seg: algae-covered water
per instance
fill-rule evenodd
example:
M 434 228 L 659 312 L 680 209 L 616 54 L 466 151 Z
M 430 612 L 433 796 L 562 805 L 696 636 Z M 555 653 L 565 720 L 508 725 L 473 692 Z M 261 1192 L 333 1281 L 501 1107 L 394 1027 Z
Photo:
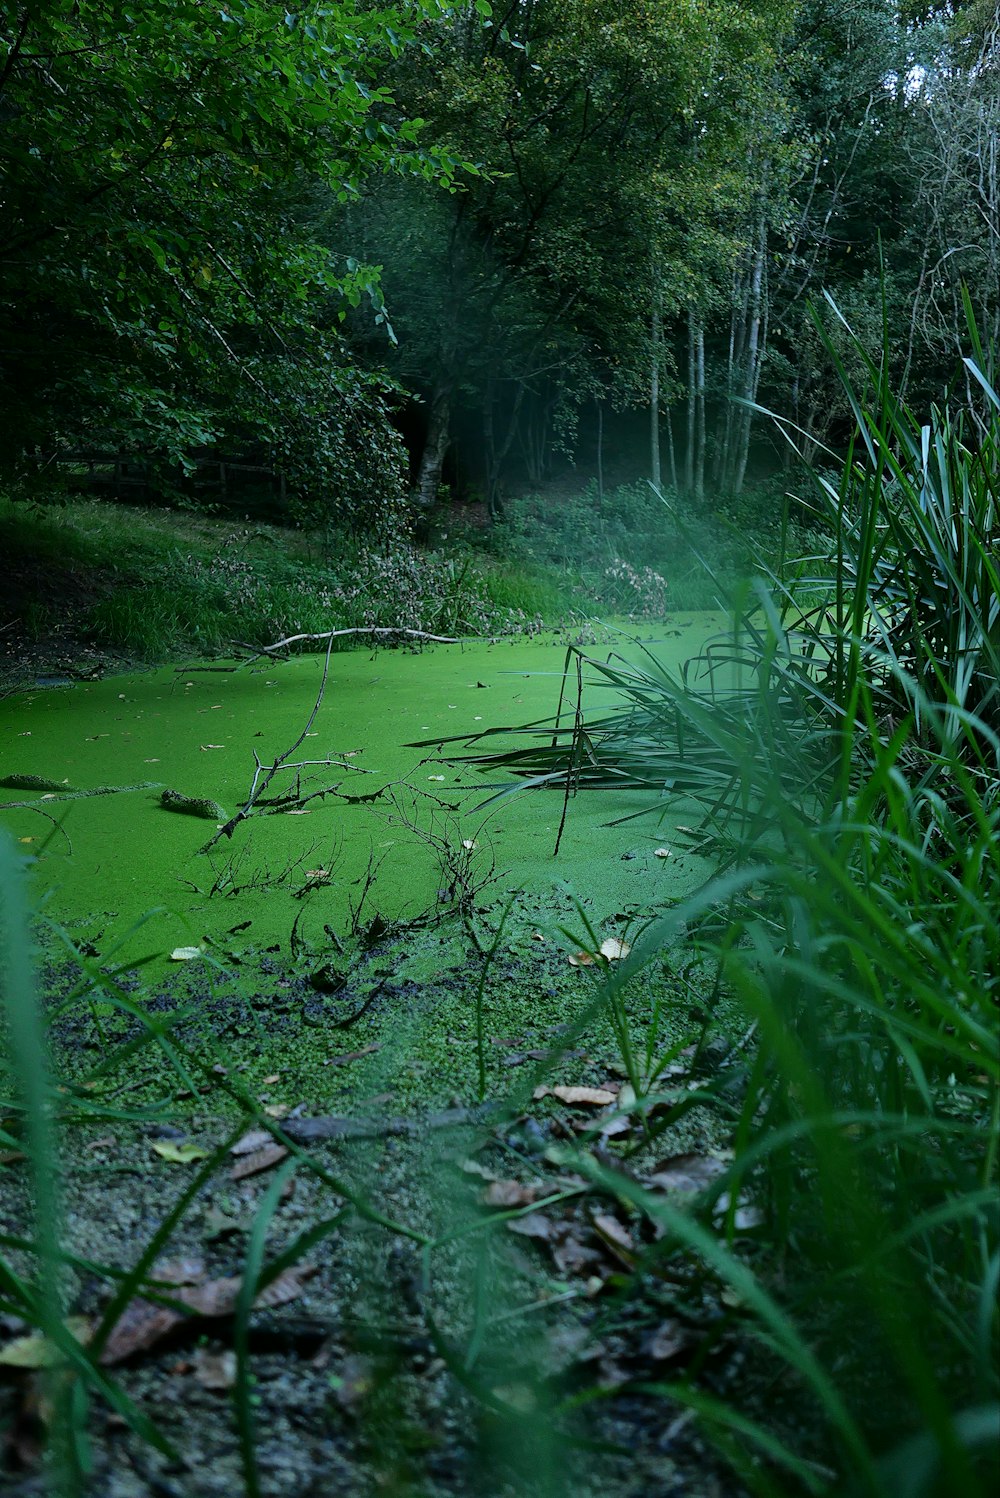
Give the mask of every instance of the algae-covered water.
M 665 800 L 652 817 L 606 825 L 640 806 L 636 793 L 587 792 L 574 798 L 558 857 L 553 856 L 563 797 L 554 790 L 527 791 L 483 810 L 488 781 L 476 770 L 439 762 L 407 743 L 533 721 L 555 713 L 567 637 L 551 633 L 534 639 L 334 654 L 321 708 L 294 761 L 328 761 L 301 770 L 303 792 L 337 785 L 340 794 L 278 814 L 255 815 L 205 853 L 218 824 L 163 808 L 162 788 L 217 802 L 230 815 L 246 802 L 257 756 L 266 767 L 295 741 L 308 720 L 322 678 L 323 656 L 261 661 L 234 671 L 174 668 L 23 692 L 0 702 L 0 778 L 28 773 L 76 790 L 154 782 L 149 788 L 63 801 L 58 793 L 3 789 L 0 803 L 33 800 L 46 816 L 28 807 L 2 810 L 2 822 L 30 858 L 35 903 L 75 934 L 120 938 L 119 961 L 193 945 L 285 947 L 298 917 L 297 939 L 322 941 L 324 926 L 342 936 L 374 919 L 405 920 L 449 904 L 456 867 L 484 892 L 525 891 L 537 899 L 569 886 L 597 923 L 612 913 L 650 907 L 690 887 L 709 871 L 705 862 L 676 848 L 670 858 L 657 857 L 686 808 Z M 684 615 L 641 633 L 642 647 L 675 669 L 723 625 L 718 615 Z M 595 655 L 632 649 L 625 637 L 592 648 Z M 586 705 L 597 710 L 608 704 L 591 685 Z M 343 796 L 368 796 L 392 786 L 374 800 L 347 802 Z M 271 790 L 290 790 L 287 774 Z

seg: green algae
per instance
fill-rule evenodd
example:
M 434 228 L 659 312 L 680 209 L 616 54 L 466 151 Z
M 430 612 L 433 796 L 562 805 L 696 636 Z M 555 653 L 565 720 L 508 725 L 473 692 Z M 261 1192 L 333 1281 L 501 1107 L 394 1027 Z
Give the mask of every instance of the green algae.
M 41 837 L 26 808 L 4 811 L 4 822 L 32 855 L 32 886 L 52 919 L 68 925 L 96 916 L 120 934 L 154 907 L 158 913 L 123 947 L 119 961 L 202 940 L 233 951 L 232 927 L 242 925 L 241 950 L 288 949 L 293 924 L 299 946 L 329 946 L 326 927 L 343 936 L 375 919 L 406 922 L 429 910 L 442 915 L 469 890 L 522 891 L 552 909 L 555 895 L 567 886 L 590 903 L 594 922 L 673 899 L 710 872 L 705 860 L 679 850 L 669 861 L 653 856 L 685 813 L 685 804 L 664 802 L 657 817 L 613 827 L 606 824 L 635 808 L 635 799 L 613 792 L 586 792 L 572 806 L 558 857 L 552 855 L 563 804 L 558 791 L 525 792 L 482 810 L 490 790 L 482 777 L 406 747 L 407 743 L 544 718 L 555 711 L 566 646 L 565 636 L 549 635 L 526 641 L 474 642 L 419 651 L 359 651 L 333 656 L 323 705 L 295 760 L 304 767 L 281 784 L 300 800 L 250 817 L 203 854 L 204 839 L 186 817 L 166 816 L 158 794 L 83 799 L 58 808 L 49 802 L 69 840 Z M 31 775 L 84 787 L 156 774 L 155 786 L 182 784 L 189 800 L 216 807 L 246 804 L 257 756 L 266 767 L 301 734 L 321 683 L 322 657 L 306 656 L 227 672 L 163 670 L 8 697 L 0 705 L 0 753 L 7 775 Z M 694 654 L 720 617 L 695 615 L 675 619 L 659 636 L 644 629 L 643 646 L 674 666 Z M 456 870 L 468 883 L 456 890 Z

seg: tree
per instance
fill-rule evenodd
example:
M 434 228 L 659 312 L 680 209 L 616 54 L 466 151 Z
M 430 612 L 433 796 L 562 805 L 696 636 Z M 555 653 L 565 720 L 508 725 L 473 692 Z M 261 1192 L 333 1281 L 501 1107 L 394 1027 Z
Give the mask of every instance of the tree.
M 303 232 L 302 201 L 319 187 L 348 202 L 374 172 L 405 171 L 450 180 L 456 166 L 446 153 L 419 148 L 419 123 L 401 117 L 384 82 L 387 65 L 424 36 L 428 14 L 440 14 L 448 0 L 405 0 L 377 9 L 343 0 L 291 10 L 246 0 L 215 8 L 194 0 L 53 0 L 48 6 L 0 6 L 0 406 L 9 436 L 7 459 L 28 472 L 83 440 L 151 452 L 166 466 L 185 464 L 193 447 L 227 438 L 267 443 L 304 492 L 326 493 L 347 519 L 399 501 L 400 454 L 376 379 L 353 366 L 338 327 L 349 307 L 367 299 L 376 317 L 384 315 L 375 277 L 356 264 L 348 266 Z
M 385 281 L 400 337 L 399 377 L 424 396 L 427 428 L 415 486 L 425 500 L 436 496 L 447 437 L 477 408 L 484 491 L 494 509 L 503 456 L 519 451 L 527 474 L 542 477 L 558 425 L 567 439 L 582 403 L 648 404 L 655 337 L 651 308 L 667 319 L 689 305 L 701 271 L 686 245 L 682 220 L 708 216 L 719 195 L 720 162 L 733 174 L 761 112 L 757 100 L 776 66 L 776 49 L 789 6 L 778 0 L 738 7 L 712 0 L 690 7 L 657 0 L 623 9 L 604 0 L 533 0 L 503 7 L 483 27 L 466 10 L 453 12 L 437 24 L 432 68 L 406 65 L 397 92 L 427 114 L 433 134 L 456 156 L 475 159 L 484 170 L 449 201 L 431 228 L 402 231 L 401 219 L 385 215 L 383 188 L 359 214 L 367 220 L 366 253 L 385 264 Z M 661 342 L 656 363 L 658 383 L 673 387 L 667 340 Z M 423 235 L 430 253 L 413 255 L 414 238 Z M 706 227 L 698 255 L 714 242 Z M 417 304 L 435 315 L 411 316 Z

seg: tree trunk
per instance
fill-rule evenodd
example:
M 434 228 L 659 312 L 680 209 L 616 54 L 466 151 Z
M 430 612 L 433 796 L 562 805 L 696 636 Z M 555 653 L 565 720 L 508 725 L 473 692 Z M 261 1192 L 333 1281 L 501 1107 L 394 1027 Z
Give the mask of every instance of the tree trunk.
M 744 383 L 741 394 L 746 402 L 753 402 L 758 391 L 763 344 L 761 338 L 763 281 L 766 244 L 766 222 L 762 212 L 759 226 L 752 273 L 750 300 L 750 315 Z M 752 413 L 748 406 L 743 406 L 740 427 L 740 440 L 732 491 L 739 495 L 744 482 L 748 458 L 752 419 Z
M 603 463 L 603 438 L 604 434 L 603 401 L 598 397 L 595 402 L 597 410 L 597 446 L 596 469 L 598 504 L 599 514 L 602 508 L 604 496 Z
M 672 417 L 672 409 L 668 407 L 666 414 L 668 453 L 671 487 L 676 492 L 678 488 L 678 478 L 675 451 Z
M 696 423 L 694 485 L 695 498 L 700 501 L 704 499 L 705 485 L 705 460 L 706 438 L 705 407 L 705 345 L 703 324 L 699 321 L 695 336 Z
M 688 313 L 688 367 L 687 390 L 687 438 L 685 458 L 685 488 L 690 493 L 694 488 L 694 469 L 696 417 L 694 321 L 693 312 Z
M 450 443 L 450 390 L 446 387 L 436 386 L 431 399 L 427 433 L 413 492 L 413 500 L 419 510 L 426 512 L 437 502 L 444 460 Z
M 651 321 L 651 345 L 650 421 L 651 463 L 651 478 L 653 484 L 658 490 L 661 486 L 661 459 L 659 426 L 660 368 L 662 337 L 662 321 L 658 287 L 654 288 Z

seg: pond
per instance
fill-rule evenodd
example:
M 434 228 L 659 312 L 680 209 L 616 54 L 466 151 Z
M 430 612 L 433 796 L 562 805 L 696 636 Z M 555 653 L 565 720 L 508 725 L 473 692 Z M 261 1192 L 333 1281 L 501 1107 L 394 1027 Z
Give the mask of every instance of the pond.
M 543 903 L 569 887 L 599 922 L 613 912 L 650 908 L 683 892 L 711 872 L 707 861 L 673 847 L 669 858 L 654 856 L 691 808 L 666 799 L 654 815 L 607 825 L 640 807 L 637 793 L 590 791 L 574 799 L 558 856 L 552 855 L 564 799 L 556 790 L 529 791 L 483 807 L 498 779 L 408 745 L 548 718 L 556 709 L 568 636 L 550 632 L 532 639 L 333 654 L 321 708 L 293 762 L 320 761 L 300 771 L 303 794 L 335 785 L 338 793 L 277 814 L 256 814 L 204 852 L 219 824 L 163 808 L 162 789 L 217 802 L 231 816 L 248 798 L 256 756 L 266 766 L 292 745 L 307 723 L 322 679 L 322 655 L 260 661 L 237 670 L 174 668 L 26 691 L 0 702 L 0 776 L 33 775 L 73 790 L 138 786 L 109 794 L 62 800 L 62 792 L 3 789 L 2 801 L 36 803 L 4 812 L 2 823 L 29 858 L 35 903 L 82 942 L 99 929 L 106 954 L 109 931 L 120 943 L 114 959 L 128 961 L 193 945 L 283 947 L 296 920 L 298 940 L 322 941 L 326 926 L 342 935 L 377 918 L 391 923 L 448 907 L 457 868 L 486 899 L 522 891 Z M 666 666 L 677 668 L 724 626 L 720 615 L 687 614 L 634 633 Z M 640 648 L 630 637 L 602 630 L 594 657 Z M 586 706 L 607 707 L 592 684 Z M 270 790 L 289 790 L 293 777 L 285 774 Z

